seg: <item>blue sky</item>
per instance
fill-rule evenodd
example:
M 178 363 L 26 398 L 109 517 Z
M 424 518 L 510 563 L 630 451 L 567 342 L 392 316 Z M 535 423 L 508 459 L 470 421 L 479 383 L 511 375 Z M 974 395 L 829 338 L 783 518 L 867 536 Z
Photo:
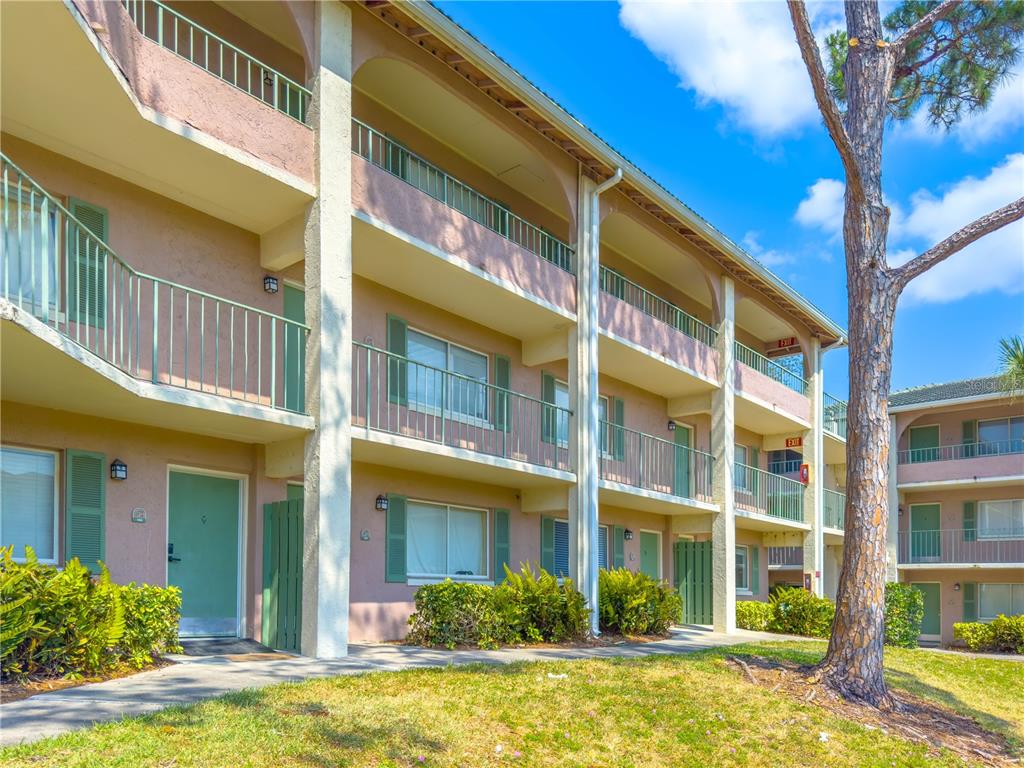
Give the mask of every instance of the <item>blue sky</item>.
M 438 6 L 599 135 L 846 327 L 845 269 L 840 238 L 842 174 L 837 155 L 817 116 L 783 3 L 778 3 L 522 2 L 437 2 Z M 1024 194 L 1024 65 L 1019 75 L 1001 88 L 987 114 L 971 119 L 948 135 L 930 130 L 921 119 L 893 127 L 888 133 L 883 186 L 894 210 L 889 261 L 905 260 L 985 212 Z M 897 312 L 893 388 L 992 374 L 997 368 L 997 339 L 1024 330 L 1024 224 L 1018 223 L 967 249 L 907 289 Z M 826 357 L 826 389 L 841 398 L 847 395 L 846 352 L 837 350 Z M 819 38 L 842 23 L 840 4 L 811 5 L 812 22 Z

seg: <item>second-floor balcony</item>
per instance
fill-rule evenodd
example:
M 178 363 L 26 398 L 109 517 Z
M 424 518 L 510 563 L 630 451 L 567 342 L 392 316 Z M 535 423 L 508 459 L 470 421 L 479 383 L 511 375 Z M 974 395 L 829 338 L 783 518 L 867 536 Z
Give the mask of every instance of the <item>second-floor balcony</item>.
M 897 455 L 898 484 L 926 488 L 929 484 L 946 485 L 959 482 L 982 483 L 1002 483 L 1019 480 L 1024 474 L 1024 438 L 996 441 L 985 441 L 917 448 L 899 451 Z
M 824 392 L 823 399 L 823 429 L 826 433 L 845 441 L 847 430 L 847 403 Z
M 308 326 L 267 311 L 134 269 L 106 244 L 103 220 L 79 220 L 61 201 L 49 194 L 6 156 L 2 156 L 0 191 L 2 223 L 0 294 L 41 337 L 45 328 L 57 333 L 49 347 L 65 345 L 94 369 L 115 380 L 119 373 L 157 389 L 145 390 L 150 396 L 195 404 L 160 387 L 168 387 L 220 398 L 220 405 L 206 399 L 207 407 L 238 411 L 229 401 L 294 413 L 304 413 L 304 358 Z M 83 378 L 78 397 L 46 405 L 72 410 L 86 400 Z M 31 360 L 9 361 L 24 368 L 32 366 Z M 40 361 L 57 359 L 40 350 Z
M 768 560 L 768 567 L 771 569 L 798 569 L 802 568 L 803 562 L 803 546 L 767 546 Z
M 805 486 L 797 480 L 772 473 L 737 462 L 734 468 L 735 501 L 738 514 L 762 515 L 791 523 L 804 524 L 804 498 Z
M 746 428 L 763 434 L 791 432 L 809 427 L 811 412 L 807 381 L 776 361 L 737 341 L 734 345 L 736 401 L 736 423 Z
M 828 489 L 823 489 L 823 523 L 824 527 L 836 530 L 843 531 L 844 529 L 846 495 L 841 492 Z
M 898 534 L 898 563 L 902 566 L 906 565 L 925 568 L 934 566 L 957 567 L 989 566 L 1024 567 L 1024 529 L 990 529 L 964 528 L 909 531 L 901 530 Z

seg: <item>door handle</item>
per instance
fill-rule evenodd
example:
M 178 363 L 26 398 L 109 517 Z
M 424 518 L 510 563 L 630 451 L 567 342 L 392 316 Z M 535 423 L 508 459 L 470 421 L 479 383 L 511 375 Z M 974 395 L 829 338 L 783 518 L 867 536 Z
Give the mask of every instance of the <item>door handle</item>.
M 182 558 L 173 556 L 174 548 L 174 543 L 168 543 L 168 562 L 171 563 L 176 562 L 180 562 Z

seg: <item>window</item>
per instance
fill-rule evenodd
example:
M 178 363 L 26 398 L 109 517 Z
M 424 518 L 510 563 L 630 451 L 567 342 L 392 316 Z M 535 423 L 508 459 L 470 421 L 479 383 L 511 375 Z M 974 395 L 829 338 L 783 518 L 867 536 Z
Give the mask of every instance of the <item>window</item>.
M 749 553 L 747 546 L 736 546 L 736 556 L 735 560 L 736 574 L 736 592 L 749 592 L 750 590 L 748 557 Z
M 488 527 L 486 510 L 410 501 L 407 505 L 406 535 L 407 571 L 409 577 L 486 577 L 488 562 L 487 551 Z
M 554 575 L 558 577 L 569 577 L 569 526 L 567 520 L 554 520 Z M 608 526 L 601 525 L 598 529 L 598 566 L 602 569 L 608 569 Z
M 414 407 L 440 416 L 444 411 L 467 419 L 486 421 L 488 416 L 488 357 L 482 354 L 409 328 L 407 335 L 407 355 L 412 363 L 408 366 L 407 379 L 408 401 Z
M 979 587 L 979 619 L 986 621 L 992 620 L 1001 615 L 1011 616 L 1018 615 L 1024 615 L 1024 584 L 993 584 L 981 583 Z
M 802 462 L 802 454 L 796 451 L 789 449 L 777 450 L 769 452 L 768 463 L 768 472 L 782 475 L 786 474 L 799 472 L 800 466 Z
M 56 311 L 58 292 L 57 263 L 58 239 L 56 212 L 53 204 L 41 195 L 26 188 L 19 194 L 16 189 L 8 193 L 4 212 L 3 251 L 6 255 L 5 295 L 20 306 L 36 314 L 41 314 L 45 304 L 50 311 Z
M 0 451 L 0 546 L 13 546 L 17 559 L 24 557 L 24 546 L 32 546 L 39 560 L 52 563 L 57 561 L 58 504 L 57 499 L 57 454 L 53 452 L 4 447 Z
M 734 482 L 736 490 L 748 490 L 751 484 L 749 477 L 750 473 L 746 468 L 748 460 L 748 452 L 746 447 L 737 443 L 734 447 Z
M 555 389 L 554 405 L 564 410 L 558 412 L 557 421 L 557 438 L 559 447 L 567 448 L 569 444 L 569 425 L 568 416 L 570 410 L 568 383 L 556 380 Z M 611 442 L 607 423 L 609 419 L 609 399 L 604 396 L 599 396 L 599 442 L 601 454 L 611 455 Z
M 1024 451 L 1024 417 L 1013 417 L 978 422 L 978 443 L 977 451 L 979 455 L 988 455 L 1008 453 L 1018 453 Z
M 1011 500 L 985 501 L 979 503 L 978 538 L 1024 538 L 1024 499 Z

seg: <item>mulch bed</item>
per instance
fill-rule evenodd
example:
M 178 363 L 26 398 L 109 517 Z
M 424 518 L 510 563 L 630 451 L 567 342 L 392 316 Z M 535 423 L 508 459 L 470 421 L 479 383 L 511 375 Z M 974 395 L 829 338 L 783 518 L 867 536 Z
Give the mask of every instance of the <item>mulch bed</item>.
M 170 665 L 175 662 L 164 658 L 158 658 L 151 664 L 141 669 L 137 669 L 126 665 L 115 668 L 101 675 L 73 679 L 66 677 L 52 677 L 42 676 L 19 680 L 6 680 L 0 683 L 0 704 L 26 699 L 39 694 L 72 688 L 87 684 L 122 678 Z
M 1005 737 L 982 727 L 975 721 L 948 708 L 901 691 L 889 690 L 896 706 L 890 710 L 882 710 L 847 700 L 823 684 L 811 668 L 790 662 L 751 656 L 742 658 L 729 656 L 726 663 L 742 673 L 751 684 L 768 688 L 773 692 L 780 691 L 802 702 L 816 705 L 838 716 L 886 734 L 896 735 L 912 742 L 926 745 L 934 755 L 944 748 L 968 761 L 998 768 L 1020 767 L 1021 763 L 1015 756 Z

